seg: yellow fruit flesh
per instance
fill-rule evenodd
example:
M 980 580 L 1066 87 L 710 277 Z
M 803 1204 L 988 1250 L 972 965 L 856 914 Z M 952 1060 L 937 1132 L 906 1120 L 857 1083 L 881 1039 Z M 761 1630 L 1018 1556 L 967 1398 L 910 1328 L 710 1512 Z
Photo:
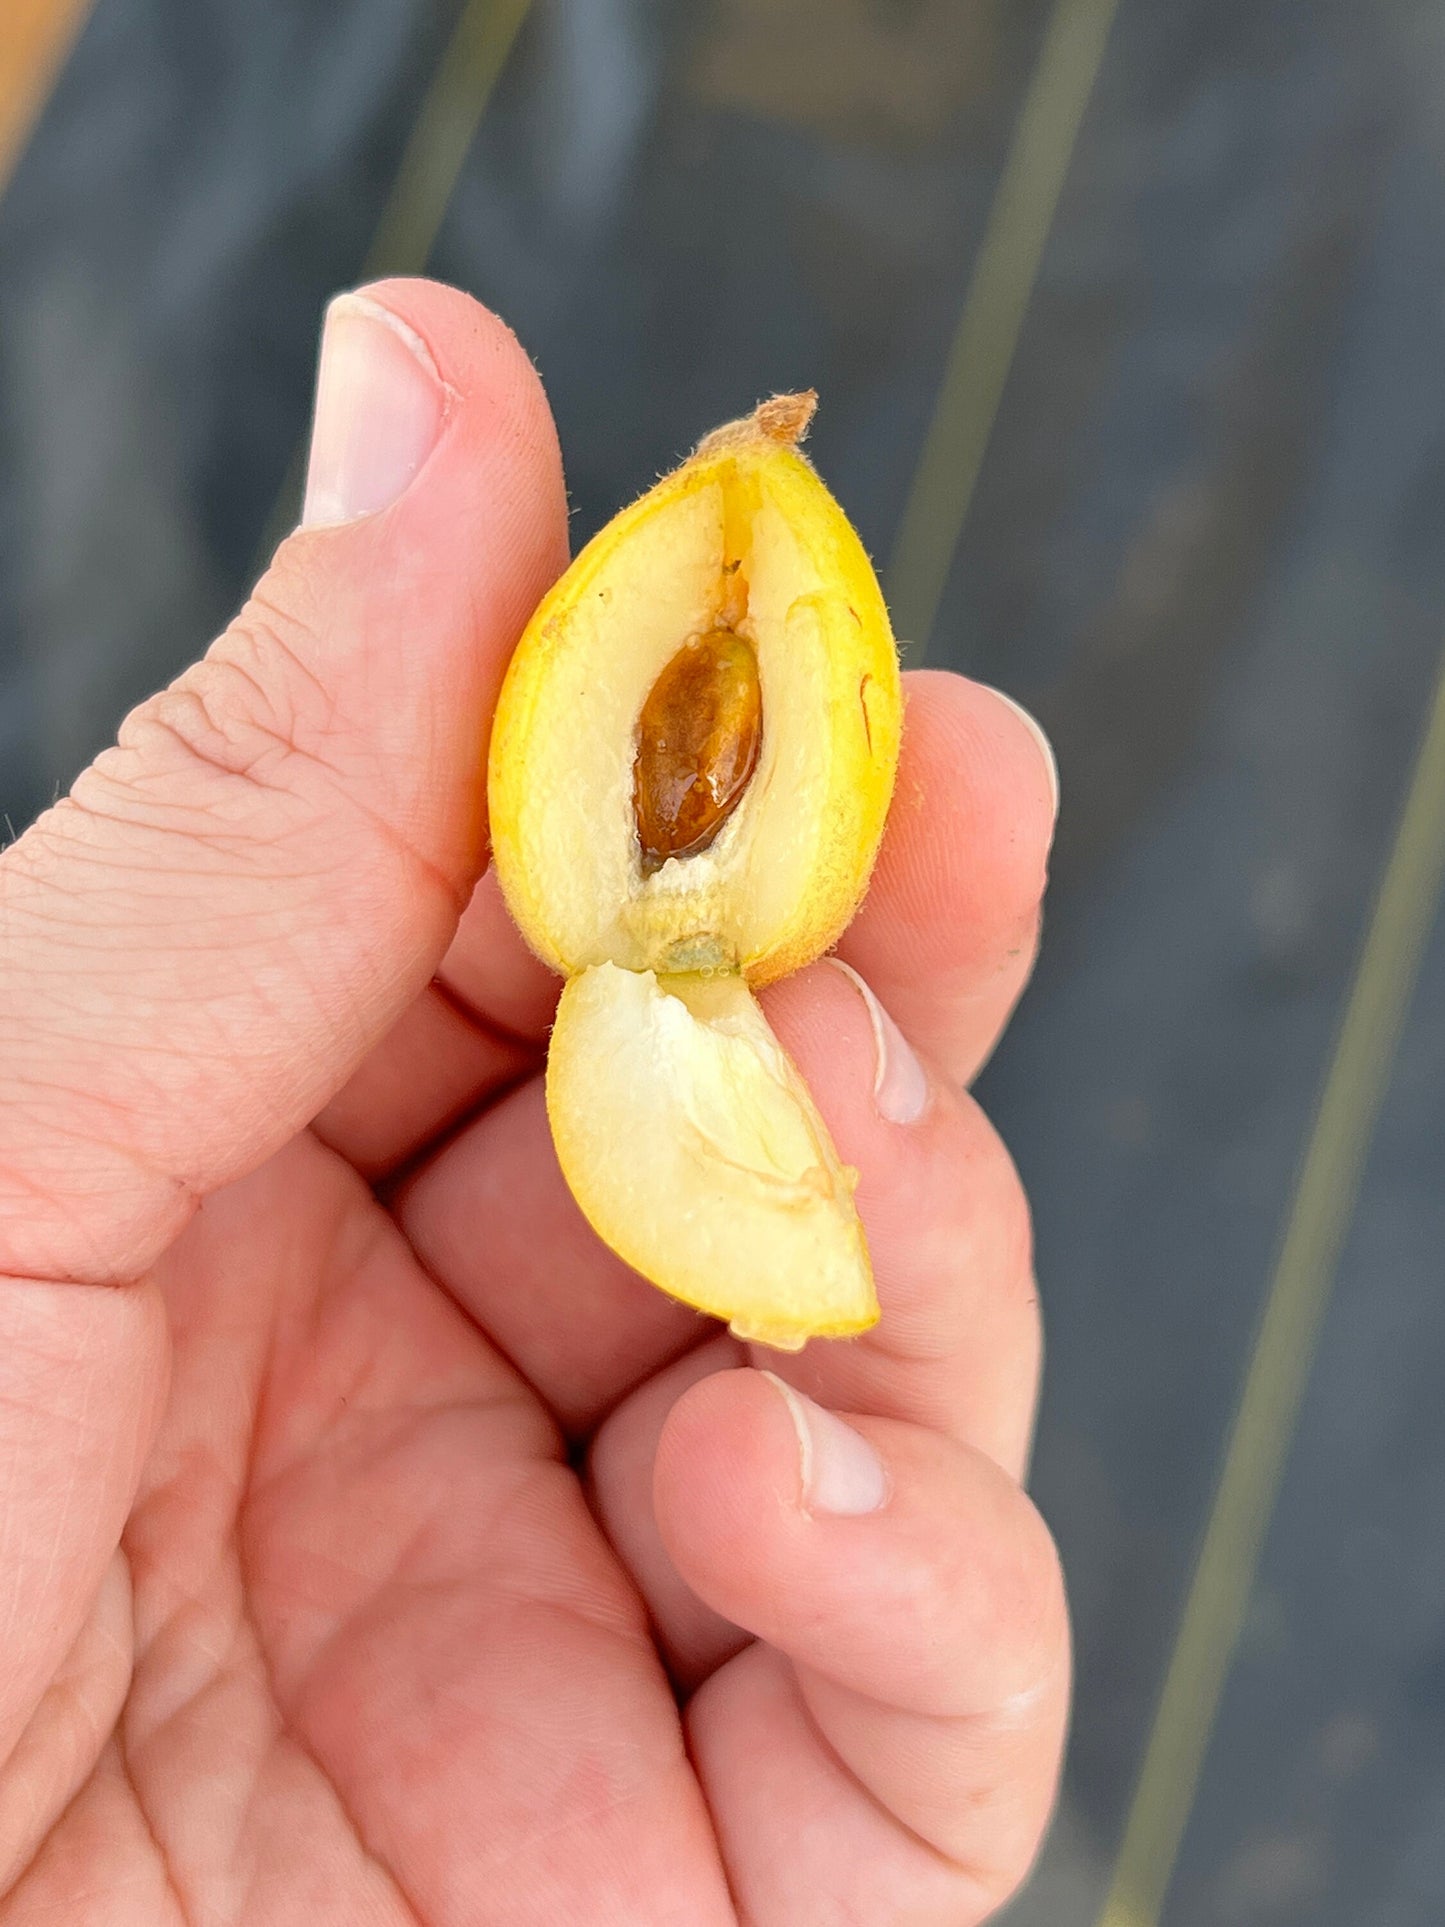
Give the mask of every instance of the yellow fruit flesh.
M 668 949 L 703 929 L 716 938 L 714 964 L 739 967 L 754 984 L 787 974 L 835 942 L 861 895 L 891 794 L 900 720 L 896 657 L 880 593 L 858 539 L 807 463 L 790 449 L 768 443 L 694 458 L 602 530 L 540 606 L 514 656 L 493 727 L 490 819 L 496 860 L 511 911 L 534 949 L 564 976 L 608 959 L 636 969 L 688 967 Z M 708 850 L 646 876 L 633 820 L 633 761 L 638 720 L 649 693 L 684 642 L 712 631 L 739 574 L 748 582 L 748 614 L 737 626 L 756 654 L 767 725 L 749 789 Z
M 852 1185 L 803 1086 L 747 990 L 809 962 L 837 938 L 864 890 L 890 798 L 902 715 L 895 648 L 871 566 L 841 511 L 787 437 L 801 411 L 786 397 L 716 435 L 590 543 L 537 611 L 514 656 L 494 724 L 489 783 L 494 858 L 511 912 L 538 954 L 568 977 L 549 1053 L 548 1110 L 563 1171 L 584 1212 L 606 1241 L 662 1288 L 775 1346 L 864 1327 L 877 1317 L 865 1244 L 851 1201 Z

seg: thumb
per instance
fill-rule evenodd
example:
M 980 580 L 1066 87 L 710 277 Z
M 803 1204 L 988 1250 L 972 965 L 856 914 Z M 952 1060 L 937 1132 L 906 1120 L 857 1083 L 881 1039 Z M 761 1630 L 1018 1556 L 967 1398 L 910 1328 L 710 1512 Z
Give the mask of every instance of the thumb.
M 466 296 L 426 282 L 389 281 L 333 303 L 325 329 L 305 516 L 244 609 L 198 664 L 127 719 L 118 740 L 0 862 L 0 1274 L 106 1282 L 136 1277 L 177 1233 L 197 1198 L 260 1162 L 325 1102 L 434 970 L 483 862 L 485 738 L 500 676 L 520 626 L 565 558 L 565 504 L 555 438 L 541 388 L 522 350 L 502 324 Z

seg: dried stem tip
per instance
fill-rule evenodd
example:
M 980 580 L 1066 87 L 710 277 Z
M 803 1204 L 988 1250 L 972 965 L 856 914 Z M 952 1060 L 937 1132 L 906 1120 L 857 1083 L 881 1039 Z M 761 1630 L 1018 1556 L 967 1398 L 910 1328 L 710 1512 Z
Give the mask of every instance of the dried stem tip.
M 787 446 L 796 446 L 806 435 L 817 405 L 816 391 L 810 389 L 799 393 L 777 395 L 760 403 L 752 414 L 716 428 L 697 445 L 696 455 L 713 454 L 730 447 L 764 440 Z

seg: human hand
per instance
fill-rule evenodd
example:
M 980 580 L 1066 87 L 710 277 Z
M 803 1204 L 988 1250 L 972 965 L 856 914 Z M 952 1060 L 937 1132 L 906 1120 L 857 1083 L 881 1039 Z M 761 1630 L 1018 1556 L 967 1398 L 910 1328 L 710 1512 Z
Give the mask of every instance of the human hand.
M 1048 762 L 1028 725 L 991 691 L 939 673 L 912 676 L 898 795 L 871 892 L 839 952 L 763 996 L 859 1184 L 884 1315 L 874 1332 L 787 1358 L 754 1352 L 642 1283 L 592 1237 L 559 1179 L 537 1076 L 556 984 L 524 952 L 483 869 L 486 728 L 510 646 L 566 553 L 565 501 L 552 426 L 530 364 L 501 324 L 457 292 L 391 281 L 332 311 L 304 526 L 206 659 L 126 721 L 118 741 L 0 863 L 0 1922 L 106 1927 L 454 1924 L 970 1923 L 984 1920 L 1027 1870 L 1052 1799 L 1069 1687 L 1064 1603 L 1050 1538 L 1021 1490 L 1039 1358 L 1027 1210 L 1013 1166 L 963 1085 L 988 1053 L 1030 969 L 1055 804 Z

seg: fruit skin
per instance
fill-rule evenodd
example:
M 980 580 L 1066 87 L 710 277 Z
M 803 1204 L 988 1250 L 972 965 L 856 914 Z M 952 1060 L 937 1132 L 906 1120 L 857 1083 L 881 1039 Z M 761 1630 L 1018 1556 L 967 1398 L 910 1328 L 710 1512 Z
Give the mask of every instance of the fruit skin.
M 789 974 L 833 946 L 866 889 L 891 800 L 901 730 L 902 700 L 897 654 L 883 598 L 868 557 L 841 508 L 789 438 L 812 410 L 784 396 L 705 438 L 692 457 L 599 531 L 542 601 L 520 639 L 499 696 L 490 749 L 489 810 L 494 862 L 512 916 L 535 953 L 565 977 L 605 958 L 626 962 L 604 941 L 592 948 L 558 939 L 554 881 L 548 877 L 539 798 L 528 790 L 539 747 L 567 720 L 547 698 L 560 664 L 586 648 L 592 637 L 580 619 L 600 578 L 622 557 L 649 520 L 709 488 L 720 487 L 745 516 L 763 509 L 780 517 L 821 589 L 799 600 L 788 614 L 817 662 L 810 726 L 828 746 L 827 768 L 820 772 L 816 838 L 799 886 L 765 930 L 729 959 L 756 986 Z M 764 678 L 764 732 L 776 725 Z

